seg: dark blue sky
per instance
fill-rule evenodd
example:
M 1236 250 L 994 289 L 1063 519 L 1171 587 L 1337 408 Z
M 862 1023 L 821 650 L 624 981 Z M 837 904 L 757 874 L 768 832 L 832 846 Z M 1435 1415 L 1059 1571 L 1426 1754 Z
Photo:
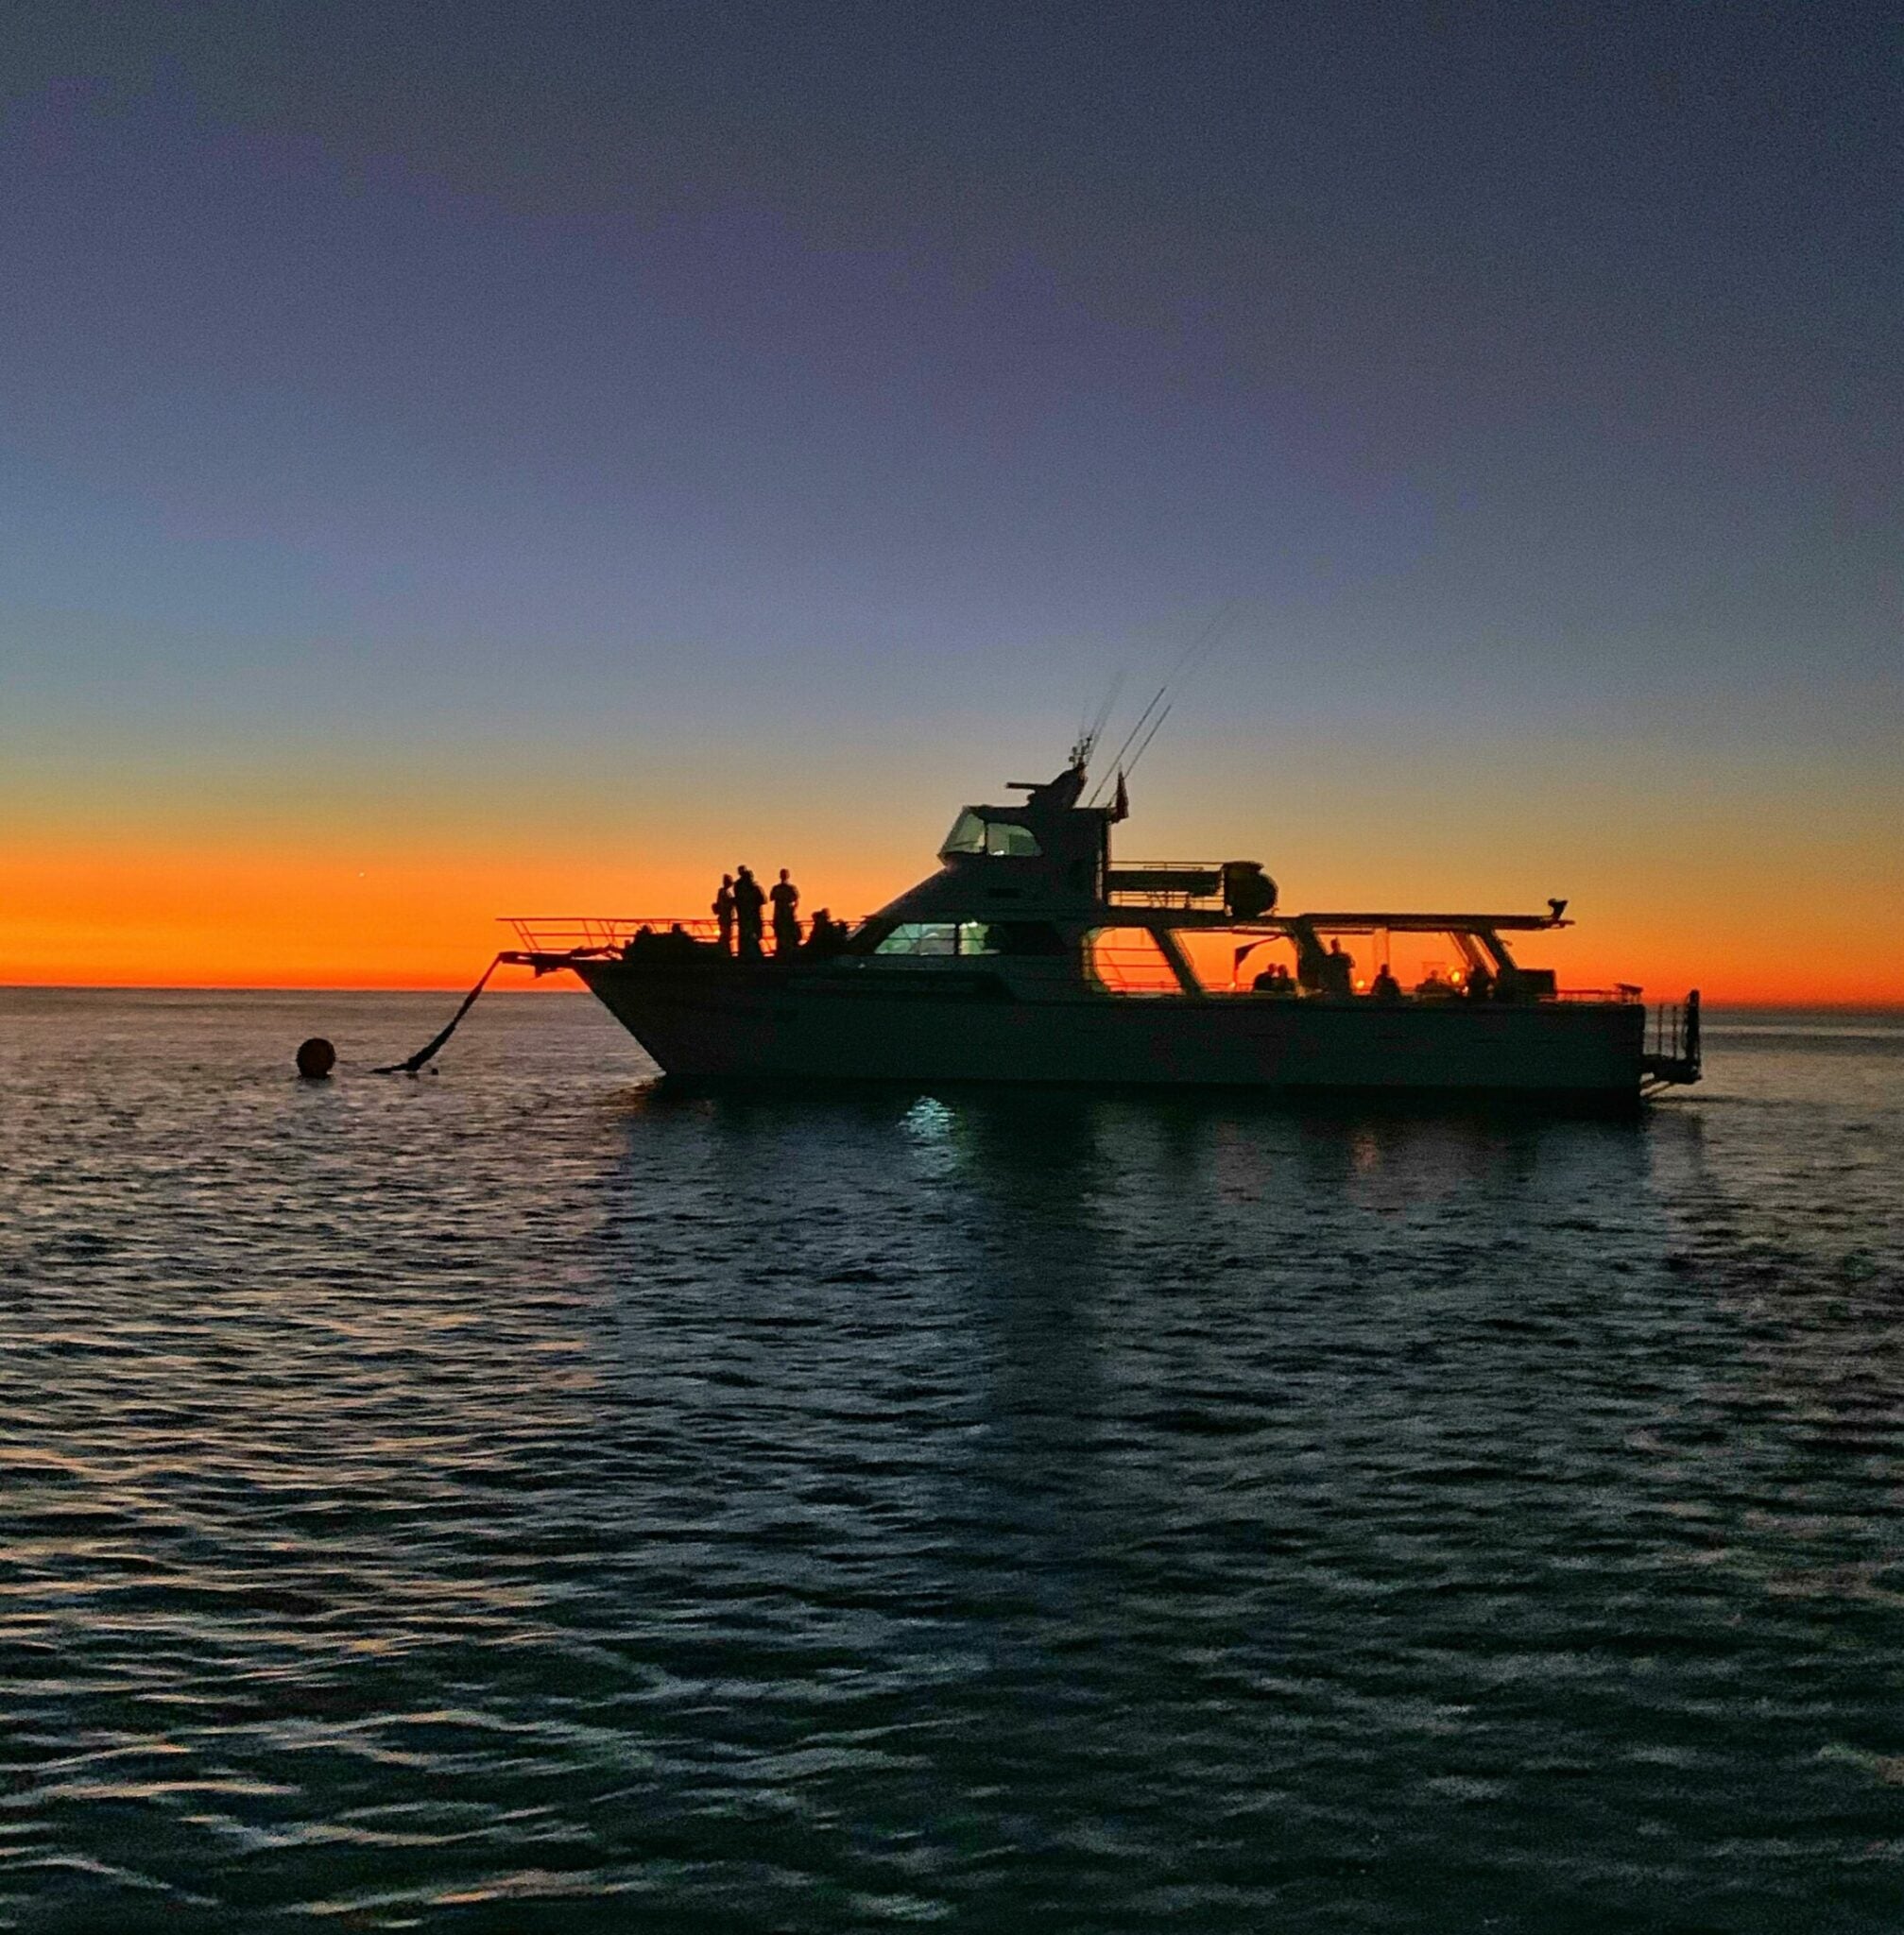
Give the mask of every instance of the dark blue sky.
M 1312 748 L 1546 747 L 1575 778 L 1619 762 L 1655 812 L 1673 812 L 1705 758 L 1880 792 L 1898 762 L 1900 38 L 1889 9 L 1826 7 L 152 4 L 15 9 L 0 127 L 0 678 L 17 806 L 92 787 L 162 818 L 208 773 L 287 797 L 413 796 L 420 756 L 460 813 L 504 746 L 591 752 L 677 780 L 709 755 L 741 753 L 780 790 L 873 742 L 962 775 L 1055 762 L 1090 693 L 1128 659 L 1135 690 L 1221 607 L 1235 608 L 1227 642 L 1157 752 L 1151 780 L 1191 813 L 1200 781 L 1233 796 L 1247 760 Z

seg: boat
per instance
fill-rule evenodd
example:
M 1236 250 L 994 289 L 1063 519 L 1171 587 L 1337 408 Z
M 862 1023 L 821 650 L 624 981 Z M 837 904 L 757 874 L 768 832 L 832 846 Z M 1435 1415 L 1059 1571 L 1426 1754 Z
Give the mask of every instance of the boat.
M 1124 776 L 1107 804 L 1086 800 L 1088 746 L 1051 781 L 1009 785 L 1010 802 L 963 807 L 939 851 L 936 870 L 854 925 L 827 923 L 780 951 L 701 919 L 512 916 L 518 947 L 501 956 L 538 972 L 573 971 L 672 1079 L 694 1084 L 777 1081 L 1117 1085 L 1625 1103 L 1700 1077 L 1699 994 L 1650 1013 L 1638 985 L 1563 990 L 1552 969 L 1521 963 L 1513 950 L 1528 937 L 1571 926 L 1560 899 L 1539 913 L 1278 912 L 1277 884 L 1257 861 L 1118 863 L 1111 831 L 1129 813 Z M 1417 962 L 1440 952 L 1404 985 L 1388 965 L 1401 951 Z

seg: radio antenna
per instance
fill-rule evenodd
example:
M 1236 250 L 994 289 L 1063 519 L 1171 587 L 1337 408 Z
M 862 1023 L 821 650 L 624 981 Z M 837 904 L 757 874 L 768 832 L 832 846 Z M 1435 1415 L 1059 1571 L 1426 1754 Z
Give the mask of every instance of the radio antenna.
M 1104 734 L 1109 716 L 1127 676 L 1127 666 L 1114 676 L 1095 715 L 1087 722 L 1081 721 L 1079 733 L 1072 749 L 1072 766 L 1087 766 Z

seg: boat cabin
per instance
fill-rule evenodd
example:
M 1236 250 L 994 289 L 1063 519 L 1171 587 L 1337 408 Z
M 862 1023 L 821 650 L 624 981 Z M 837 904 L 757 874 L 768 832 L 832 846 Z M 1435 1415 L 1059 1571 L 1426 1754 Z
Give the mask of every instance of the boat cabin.
M 969 805 L 960 812 L 940 848 L 940 869 L 881 908 L 854 931 L 841 962 L 871 969 L 983 965 L 1013 981 L 1068 979 L 1104 994 L 1284 999 L 1323 998 L 1543 1000 L 1556 997 L 1553 972 L 1518 964 L 1505 935 L 1567 926 L 1562 900 L 1543 915 L 1355 912 L 1278 915 L 1277 885 L 1257 861 L 1112 863 L 1110 828 L 1124 816 L 1124 805 L 1081 804 L 1086 774 L 1074 765 L 1049 782 L 1013 786 L 1027 796 L 1008 805 Z

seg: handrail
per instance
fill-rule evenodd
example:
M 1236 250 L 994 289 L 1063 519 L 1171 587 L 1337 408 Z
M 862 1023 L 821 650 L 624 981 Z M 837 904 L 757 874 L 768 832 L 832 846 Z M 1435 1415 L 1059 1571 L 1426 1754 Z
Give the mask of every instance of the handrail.
M 1129 860 L 1119 858 L 1109 868 L 1112 873 L 1127 871 L 1148 873 L 1222 873 L 1224 863 L 1212 861 L 1191 861 L 1158 862 Z
M 594 916 L 573 914 L 500 917 L 514 932 L 525 951 L 546 954 L 566 953 L 618 953 L 643 931 L 659 937 L 678 933 L 692 940 L 718 945 L 721 937 L 720 923 L 712 917 L 662 916 Z M 772 947 L 771 922 L 763 927 L 764 946 Z M 862 924 L 858 919 L 841 923 L 849 933 Z M 801 935 L 811 933 L 811 920 L 800 921 Z
M 1106 905 L 1160 909 L 1180 908 L 1185 912 L 1223 906 L 1226 902 L 1224 865 L 1217 862 L 1147 862 L 1120 860 L 1106 869 L 1105 897 Z
M 1654 1093 L 1669 1086 L 1695 1084 L 1702 1079 L 1701 999 L 1698 989 L 1692 989 L 1682 1004 L 1659 1003 L 1651 1019 L 1652 1047 L 1641 1054 L 1642 1092 Z

